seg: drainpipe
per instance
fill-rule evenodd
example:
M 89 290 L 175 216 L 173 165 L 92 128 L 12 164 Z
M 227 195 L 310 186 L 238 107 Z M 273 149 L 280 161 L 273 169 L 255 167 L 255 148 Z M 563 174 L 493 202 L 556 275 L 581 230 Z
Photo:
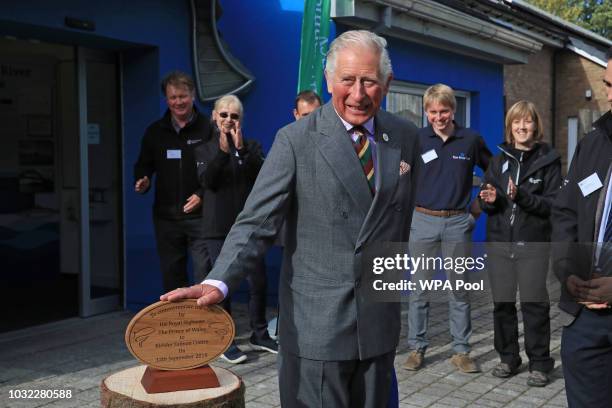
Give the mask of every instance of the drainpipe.
M 558 54 L 561 49 L 554 49 L 553 54 L 552 60 L 551 79 L 551 98 L 552 102 L 551 107 L 552 112 L 551 131 L 551 145 L 554 149 L 556 146 L 556 137 L 557 139 L 556 130 L 556 122 L 557 118 L 556 105 L 556 94 L 557 72 L 557 60 Z

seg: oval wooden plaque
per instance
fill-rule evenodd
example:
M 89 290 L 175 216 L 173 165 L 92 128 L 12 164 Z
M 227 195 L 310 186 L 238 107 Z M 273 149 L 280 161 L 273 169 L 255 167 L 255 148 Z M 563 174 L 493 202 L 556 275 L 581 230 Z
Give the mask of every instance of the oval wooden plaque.
M 142 362 L 154 368 L 165 370 L 179 370 L 199 367 L 218 357 L 230 346 L 235 334 L 235 328 L 234 323 L 230 315 L 218 306 L 198 307 L 194 298 L 175 302 L 169 302 L 161 301 L 151 305 L 140 311 L 129 323 L 125 335 L 126 344 L 133 356 Z

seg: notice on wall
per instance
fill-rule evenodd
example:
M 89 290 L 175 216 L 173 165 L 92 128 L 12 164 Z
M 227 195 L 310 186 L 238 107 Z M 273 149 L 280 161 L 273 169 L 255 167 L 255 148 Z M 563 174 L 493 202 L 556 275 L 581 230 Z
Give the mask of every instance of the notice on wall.
M 48 138 L 52 137 L 52 125 L 51 116 L 47 115 L 27 115 L 26 122 L 27 120 L 27 132 L 28 136 L 33 137 L 44 137 Z
M 95 145 L 99 145 L 100 143 L 100 125 L 97 123 L 88 123 L 87 127 L 88 143 L 90 145 L 94 144 Z
M 18 113 L 25 115 L 51 115 L 51 88 L 48 86 L 43 86 L 39 86 L 24 88 L 18 90 Z
M 53 122 L 53 92 L 55 81 L 55 64 L 53 59 L 37 57 L 10 56 L 4 55 L 0 58 L 0 135 L 2 135 L 0 153 L 0 177 L 17 178 L 20 192 L 44 192 L 53 191 L 56 165 L 56 143 Z

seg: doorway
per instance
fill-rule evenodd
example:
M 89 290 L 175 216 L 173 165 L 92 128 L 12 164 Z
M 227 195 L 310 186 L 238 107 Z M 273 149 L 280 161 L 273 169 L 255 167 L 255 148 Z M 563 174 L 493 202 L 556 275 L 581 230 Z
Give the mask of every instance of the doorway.
M 122 273 L 121 146 L 118 61 L 115 54 L 70 46 L 9 38 L 0 38 L 0 194 L 0 281 L 3 288 L 2 307 L 13 312 L 0 321 L 0 332 L 8 331 L 75 316 L 87 316 L 118 308 L 122 305 L 123 283 Z

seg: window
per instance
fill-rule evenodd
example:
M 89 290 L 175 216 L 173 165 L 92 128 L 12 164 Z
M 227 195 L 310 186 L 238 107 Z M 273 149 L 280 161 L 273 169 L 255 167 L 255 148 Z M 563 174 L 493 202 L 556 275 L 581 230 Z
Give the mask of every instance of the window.
M 387 111 L 397 114 L 414 122 L 417 126 L 424 127 L 428 125 L 423 106 L 423 95 L 428 86 L 397 81 L 392 81 L 389 92 L 387 96 Z M 466 127 L 470 127 L 470 96 L 469 92 L 459 91 L 455 90 L 455 95 L 457 102 L 457 106 L 455 116 L 455 121 L 461 126 Z

